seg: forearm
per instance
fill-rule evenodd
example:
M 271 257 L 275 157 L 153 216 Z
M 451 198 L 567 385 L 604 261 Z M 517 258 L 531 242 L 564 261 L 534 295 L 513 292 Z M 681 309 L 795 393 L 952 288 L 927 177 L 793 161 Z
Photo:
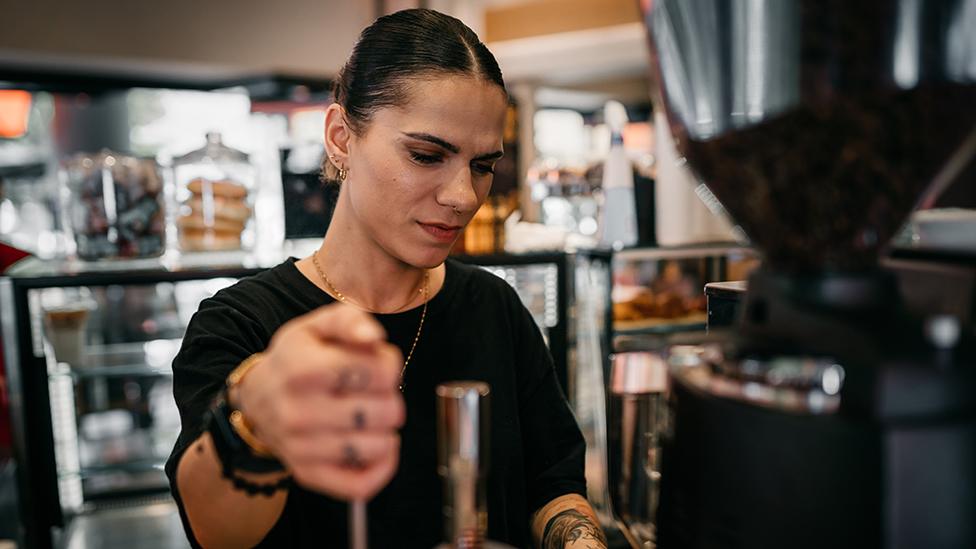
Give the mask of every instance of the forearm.
M 287 498 L 287 490 L 280 490 L 270 497 L 262 495 L 251 495 L 234 487 L 231 481 L 223 476 L 219 460 L 215 453 L 209 433 L 205 433 L 192 443 L 180 459 L 177 470 L 177 486 L 195 538 L 205 548 L 218 547 L 222 548 L 253 547 L 265 537 L 280 517 Z M 273 484 L 283 477 L 285 473 L 251 474 L 239 472 L 235 474 L 254 484 Z
M 596 515 L 585 498 L 575 494 L 569 494 L 550 501 L 533 516 L 531 528 L 536 545 L 541 549 L 606 549 L 607 542 Z

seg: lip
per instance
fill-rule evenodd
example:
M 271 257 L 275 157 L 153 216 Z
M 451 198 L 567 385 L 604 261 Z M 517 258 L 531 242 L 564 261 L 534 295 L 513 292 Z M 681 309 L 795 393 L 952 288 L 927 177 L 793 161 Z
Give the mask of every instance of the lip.
M 463 226 L 438 223 L 418 222 L 419 225 L 430 235 L 436 240 L 447 243 L 456 239 Z

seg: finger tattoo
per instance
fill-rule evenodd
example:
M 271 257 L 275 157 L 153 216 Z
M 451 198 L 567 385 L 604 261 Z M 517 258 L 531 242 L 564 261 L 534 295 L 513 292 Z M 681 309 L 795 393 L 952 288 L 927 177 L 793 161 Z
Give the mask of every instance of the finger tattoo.
M 353 468 L 361 468 L 363 464 L 359 457 L 358 452 L 352 444 L 346 444 L 343 450 L 344 457 L 343 458 L 343 463 L 346 467 Z
M 358 368 L 344 368 L 339 373 L 336 390 L 340 392 L 345 392 L 360 391 L 366 388 L 369 384 L 369 375 L 366 370 Z
M 354 411 L 353 420 L 353 425 L 355 430 L 361 430 L 365 429 L 366 423 L 366 417 L 365 413 L 362 409 L 358 409 Z

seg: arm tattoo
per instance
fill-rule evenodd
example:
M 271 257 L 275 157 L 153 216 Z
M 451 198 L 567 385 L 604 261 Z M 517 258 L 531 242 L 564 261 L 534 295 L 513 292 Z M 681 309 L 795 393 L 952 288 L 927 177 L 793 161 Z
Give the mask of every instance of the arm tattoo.
M 586 516 L 575 509 L 567 509 L 557 514 L 548 521 L 542 537 L 542 549 L 563 549 L 567 547 L 575 549 L 604 549 L 607 545 L 607 541 L 603 531 Z

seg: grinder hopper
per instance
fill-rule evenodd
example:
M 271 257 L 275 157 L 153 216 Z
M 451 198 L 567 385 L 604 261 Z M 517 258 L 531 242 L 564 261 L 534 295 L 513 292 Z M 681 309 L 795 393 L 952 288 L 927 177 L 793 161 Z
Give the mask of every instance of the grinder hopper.
M 647 19 L 659 77 L 676 141 L 692 167 L 765 256 L 768 268 L 793 271 L 870 269 L 876 265 L 879 250 L 886 245 L 927 188 L 938 193 L 976 154 L 976 3 L 968 1 L 724 0 L 657 0 Z

